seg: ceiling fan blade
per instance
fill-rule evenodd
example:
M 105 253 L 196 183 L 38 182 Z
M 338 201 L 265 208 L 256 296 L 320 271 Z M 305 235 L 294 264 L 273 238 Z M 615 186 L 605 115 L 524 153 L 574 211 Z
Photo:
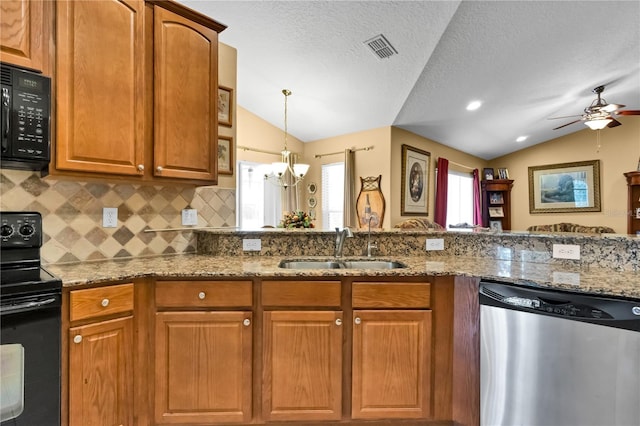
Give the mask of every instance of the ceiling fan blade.
M 556 130 L 570 125 L 581 121 L 583 120 L 576 120 L 568 123 L 555 128 L 552 130 Z
M 625 110 L 621 111 L 618 111 L 614 114 L 621 115 L 640 115 L 640 110 Z
M 616 127 L 621 125 L 622 123 L 613 118 L 610 118 L 613 120 L 607 126 L 607 128 L 611 128 Z
M 579 114 L 577 115 L 561 116 L 555 117 L 551 117 L 547 118 L 550 120 L 557 119 L 562 119 L 576 117 L 581 117 L 585 114 Z

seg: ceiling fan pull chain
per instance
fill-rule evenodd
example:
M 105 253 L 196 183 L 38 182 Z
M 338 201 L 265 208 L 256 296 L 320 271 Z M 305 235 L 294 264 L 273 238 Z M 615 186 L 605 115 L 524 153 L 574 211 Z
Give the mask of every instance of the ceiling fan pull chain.
M 596 153 L 598 153 L 600 152 L 601 144 L 601 130 L 597 129 L 599 130 L 596 130 L 597 136 L 597 146 Z

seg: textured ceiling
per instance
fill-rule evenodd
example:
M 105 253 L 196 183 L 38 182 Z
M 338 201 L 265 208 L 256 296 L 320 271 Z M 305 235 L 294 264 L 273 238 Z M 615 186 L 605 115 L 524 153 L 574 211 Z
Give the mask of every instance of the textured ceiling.
M 399 127 L 487 160 L 585 128 L 582 122 L 557 130 L 552 129 L 572 119 L 547 120 L 551 117 L 580 114 L 596 97 L 590 90 L 605 83 L 604 97 L 609 103 L 626 104 L 628 109 L 640 109 L 640 1 L 632 1 L 232 1 L 178 0 L 184 4 L 227 25 L 219 40 L 238 50 L 237 101 L 239 105 L 278 127 L 283 128 L 284 87 L 294 92 L 288 101 L 288 131 L 304 142 L 391 125 Z M 399 53 L 387 59 L 379 59 L 363 43 L 382 33 Z M 482 100 L 483 107 L 470 113 L 464 108 L 472 100 Z M 525 142 L 516 143 L 515 138 L 523 135 L 528 137 Z

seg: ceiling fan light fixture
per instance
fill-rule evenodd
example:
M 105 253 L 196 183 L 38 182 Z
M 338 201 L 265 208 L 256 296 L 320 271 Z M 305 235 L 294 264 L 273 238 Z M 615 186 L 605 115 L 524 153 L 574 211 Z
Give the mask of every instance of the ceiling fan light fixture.
M 585 121 L 585 125 L 586 125 L 592 130 L 599 130 L 604 129 L 607 125 L 613 121 L 611 118 L 596 118 L 598 119 L 594 119 Z

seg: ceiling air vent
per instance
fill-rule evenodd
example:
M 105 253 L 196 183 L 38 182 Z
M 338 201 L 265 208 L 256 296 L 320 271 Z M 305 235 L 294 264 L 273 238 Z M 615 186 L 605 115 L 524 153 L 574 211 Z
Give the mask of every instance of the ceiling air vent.
M 382 34 L 380 34 L 364 42 L 365 46 L 366 44 L 378 58 L 383 59 L 390 57 L 398 53 L 397 51 Z

